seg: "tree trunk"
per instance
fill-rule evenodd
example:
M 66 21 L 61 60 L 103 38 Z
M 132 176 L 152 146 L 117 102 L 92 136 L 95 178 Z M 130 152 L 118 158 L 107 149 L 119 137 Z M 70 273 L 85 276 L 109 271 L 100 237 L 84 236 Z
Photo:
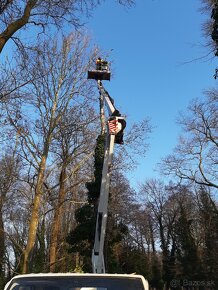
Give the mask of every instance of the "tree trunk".
M 63 164 L 62 169 L 60 176 L 60 185 L 58 201 L 57 207 L 55 209 L 53 222 L 52 227 L 51 239 L 50 248 L 50 272 L 55 272 L 56 266 L 57 255 L 58 239 L 61 227 L 61 221 L 63 209 L 63 205 L 66 193 L 65 185 L 66 177 L 66 169 L 65 164 Z
M 152 253 L 155 254 L 156 252 L 155 244 L 154 233 L 152 223 L 151 218 L 149 218 L 149 226 L 150 236 L 152 249 Z
M 37 2 L 37 0 L 29 0 L 26 5 L 24 9 L 23 15 L 18 19 L 13 22 L 10 23 L 5 30 L 0 35 L 0 53 L 1 53 L 5 45 L 10 38 L 20 29 L 28 23 L 31 11 L 33 9 Z
M 28 238 L 26 247 L 23 254 L 23 267 L 22 272 L 23 274 L 28 273 L 29 269 L 29 263 L 30 255 L 33 249 L 35 243 L 37 231 L 39 220 L 39 211 L 43 190 L 44 175 L 47 157 L 47 153 L 42 157 L 40 165 L 38 177 L 36 186 L 35 195 L 33 203 L 32 212 L 29 227 Z

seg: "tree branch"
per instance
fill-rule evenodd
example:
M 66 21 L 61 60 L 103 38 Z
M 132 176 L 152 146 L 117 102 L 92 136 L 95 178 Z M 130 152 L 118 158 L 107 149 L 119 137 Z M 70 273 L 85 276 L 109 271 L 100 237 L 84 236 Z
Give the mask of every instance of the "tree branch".
M 37 0 L 29 0 L 27 3 L 23 13 L 22 17 L 9 24 L 5 30 L 0 34 L 0 53 L 1 53 L 4 47 L 7 42 L 14 34 L 14 33 L 27 24 L 30 16 L 31 10 L 33 9 L 37 2 Z

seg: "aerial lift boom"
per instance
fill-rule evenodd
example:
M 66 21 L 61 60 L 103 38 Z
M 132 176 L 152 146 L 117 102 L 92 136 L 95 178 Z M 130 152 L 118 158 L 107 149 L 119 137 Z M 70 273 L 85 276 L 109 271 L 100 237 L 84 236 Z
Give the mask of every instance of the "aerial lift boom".
M 97 80 L 98 88 L 99 92 L 101 96 L 105 102 L 108 108 L 109 115 L 106 138 L 104 158 L 101 184 L 99 201 L 96 224 L 95 237 L 94 246 L 92 254 L 92 263 L 93 273 L 105 273 L 104 252 L 104 243 L 106 231 L 107 218 L 108 214 L 108 207 L 109 191 L 112 157 L 113 157 L 114 143 L 123 144 L 123 131 L 126 125 L 124 118 L 120 115 L 119 111 L 115 108 L 113 100 L 108 93 L 104 88 L 102 84 L 102 80 L 110 80 L 110 73 L 107 62 L 103 61 L 104 66 L 101 66 L 99 63 L 101 59 L 99 58 L 96 64 L 96 71 L 88 71 L 88 78 Z

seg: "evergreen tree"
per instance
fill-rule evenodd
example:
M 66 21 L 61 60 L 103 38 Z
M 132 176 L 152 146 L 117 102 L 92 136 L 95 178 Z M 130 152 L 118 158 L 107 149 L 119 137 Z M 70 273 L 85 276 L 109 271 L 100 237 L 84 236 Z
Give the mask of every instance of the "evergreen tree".
M 206 190 L 202 189 L 200 191 L 200 214 L 202 229 L 202 233 L 204 237 L 203 246 L 203 258 L 205 279 L 215 281 L 215 284 L 218 285 L 217 273 L 218 271 L 218 211 L 216 206 L 209 194 Z
M 151 271 L 152 273 L 151 278 L 149 282 L 149 285 L 154 288 L 158 290 L 161 289 L 163 289 L 164 283 L 164 282 L 162 278 L 161 266 L 160 259 L 158 259 L 158 255 L 156 254 L 152 257 L 151 266 Z
M 122 272 L 123 273 L 135 273 L 140 274 L 146 277 L 146 279 L 149 275 L 150 270 L 149 269 L 149 263 L 148 258 L 144 252 L 143 252 L 135 246 L 133 245 L 125 245 L 122 249 L 121 255 L 120 257 L 120 261 Z
M 107 230 L 105 242 L 105 263 L 107 271 L 107 272 L 112 273 L 121 273 L 123 272 L 122 265 L 121 267 L 122 261 L 121 262 L 120 259 L 121 252 L 123 251 L 125 252 L 123 248 L 122 241 L 124 238 L 128 233 L 128 227 L 120 221 L 121 222 L 116 222 L 114 217 L 113 217 L 110 213 L 108 217 Z M 127 272 L 124 271 L 126 274 Z
M 192 228 L 192 222 L 194 222 L 190 219 L 186 210 L 182 205 L 180 211 L 180 216 L 175 226 L 177 235 L 177 256 L 182 268 L 182 279 L 195 280 L 199 280 L 201 277 L 201 272 L 200 270 L 201 266 L 201 262 L 198 253 L 198 248 L 196 244 L 195 239 L 193 236 L 191 226 Z

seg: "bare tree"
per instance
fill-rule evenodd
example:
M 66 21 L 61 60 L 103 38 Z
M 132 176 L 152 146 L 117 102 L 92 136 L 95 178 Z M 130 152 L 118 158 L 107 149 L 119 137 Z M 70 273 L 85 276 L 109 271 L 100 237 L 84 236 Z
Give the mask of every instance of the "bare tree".
M 19 171 L 19 159 L 15 154 L 15 152 L 9 152 L 11 151 L 8 147 L 8 152 L 4 157 L 3 155 L 0 161 L 0 283 L 1 287 L 3 287 L 4 277 L 5 259 L 6 255 L 5 254 L 6 244 L 5 223 L 4 219 L 6 207 L 10 202 L 9 201 L 11 197 L 20 172 Z
M 177 176 L 180 179 L 187 180 L 202 185 L 218 188 L 217 180 L 218 176 L 217 168 L 218 160 L 218 91 L 215 89 L 207 92 L 205 100 L 194 100 L 188 108 L 189 114 L 181 116 L 179 122 L 182 125 L 184 133 L 180 139 L 178 144 L 174 150 L 174 153 L 164 158 L 161 166 L 161 170 L 164 174 Z
M 71 202 L 76 200 L 76 196 L 73 196 L 74 188 L 78 188 L 78 185 L 82 183 L 85 184 L 89 179 L 89 175 L 85 173 L 83 179 L 79 173 L 82 168 L 86 167 L 93 154 L 95 140 L 99 130 L 93 125 L 97 119 L 96 115 L 89 100 L 86 100 L 83 104 L 76 106 L 66 114 L 66 115 L 60 123 L 61 129 L 55 137 L 56 141 L 55 149 L 55 153 L 58 157 L 57 162 L 57 168 L 60 167 L 59 181 L 53 187 L 58 187 L 58 196 L 56 204 L 55 202 L 54 216 L 51 229 L 50 254 L 50 271 L 53 272 L 57 269 L 58 251 L 60 252 L 60 245 L 64 243 L 64 240 L 68 233 L 61 228 L 61 223 L 63 226 L 63 210 L 66 208 L 65 203 L 69 201 Z
M 25 80 L 24 82 L 23 78 L 22 69 L 18 70 L 17 66 L 13 67 L 7 57 L 1 64 L 0 62 L 1 77 L 2 75 L 0 82 L 0 108 L 2 108 L 3 104 L 8 101 L 9 96 L 14 98 L 19 97 L 19 93 L 25 85 L 26 85 L 30 82 L 30 78 Z
M 21 64 L 26 72 L 26 77 L 32 76 L 32 81 L 25 88 L 25 95 L 29 96 L 23 104 L 20 100 L 14 100 L 14 106 L 11 104 L 6 104 L 9 121 L 18 134 L 22 150 L 22 157 L 28 162 L 34 166 L 37 176 L 35 184 L 35 193 L 32 206 L 32 210 L 29 227 L 28 241 L 24 253 L 23 273 L 28 272 L 28 266 L 29 258 L 34 246 L 39 219 L 39 213 L 40 205 L 44 190 L 43 187 L 45 176 L 47 162 L 51 148 L 50 147 L 54 139 L 54 135 L 61 129 L 59 125 L 68 108 L 80 103 L 87 96 L 92 94 L 92 88 L 86 80 L 86 74 L 88 69 L 90 56 L 88 39 L 77 33 L 69 36 L 63 40 L 63 44 L 60 47 L 57 39 L 52 43 L 45 42 L 42 46 L 35 49 L 28 60 L 22 60 Z M 20 119 L 15 118 L 20 113 Z M 24 62 L 26 66 L 23 66 Z
M 169 289 L 169 283 L 175 274 L 175 260 L 176 244 L 176 240 L 174 232 L 174 227 L 175 223 L 178 218 L 179 214 L 179 205 L 175 195 L 172 188 L 166 187 L 162 181 L 152 179 L 154 180 L 148 180 L 142 184 L 141 189 L 141 198 L 144 199 L 145 204 L 144 206 L 150 214 L 150 219 L 152 219 L 152 227 L 151 234 L 157 233 L 155 234 L 156 239 L 154 240 L 151 240 L 153 249 L 160 243 L 161 250 L 162 266 L 162 272 L 163 278 L 166 283 L 166 289 Z M 154 258 L 156 255 L 155 250 L 154 253 Z M 151 236 L 152 239 L 155 237 Z

